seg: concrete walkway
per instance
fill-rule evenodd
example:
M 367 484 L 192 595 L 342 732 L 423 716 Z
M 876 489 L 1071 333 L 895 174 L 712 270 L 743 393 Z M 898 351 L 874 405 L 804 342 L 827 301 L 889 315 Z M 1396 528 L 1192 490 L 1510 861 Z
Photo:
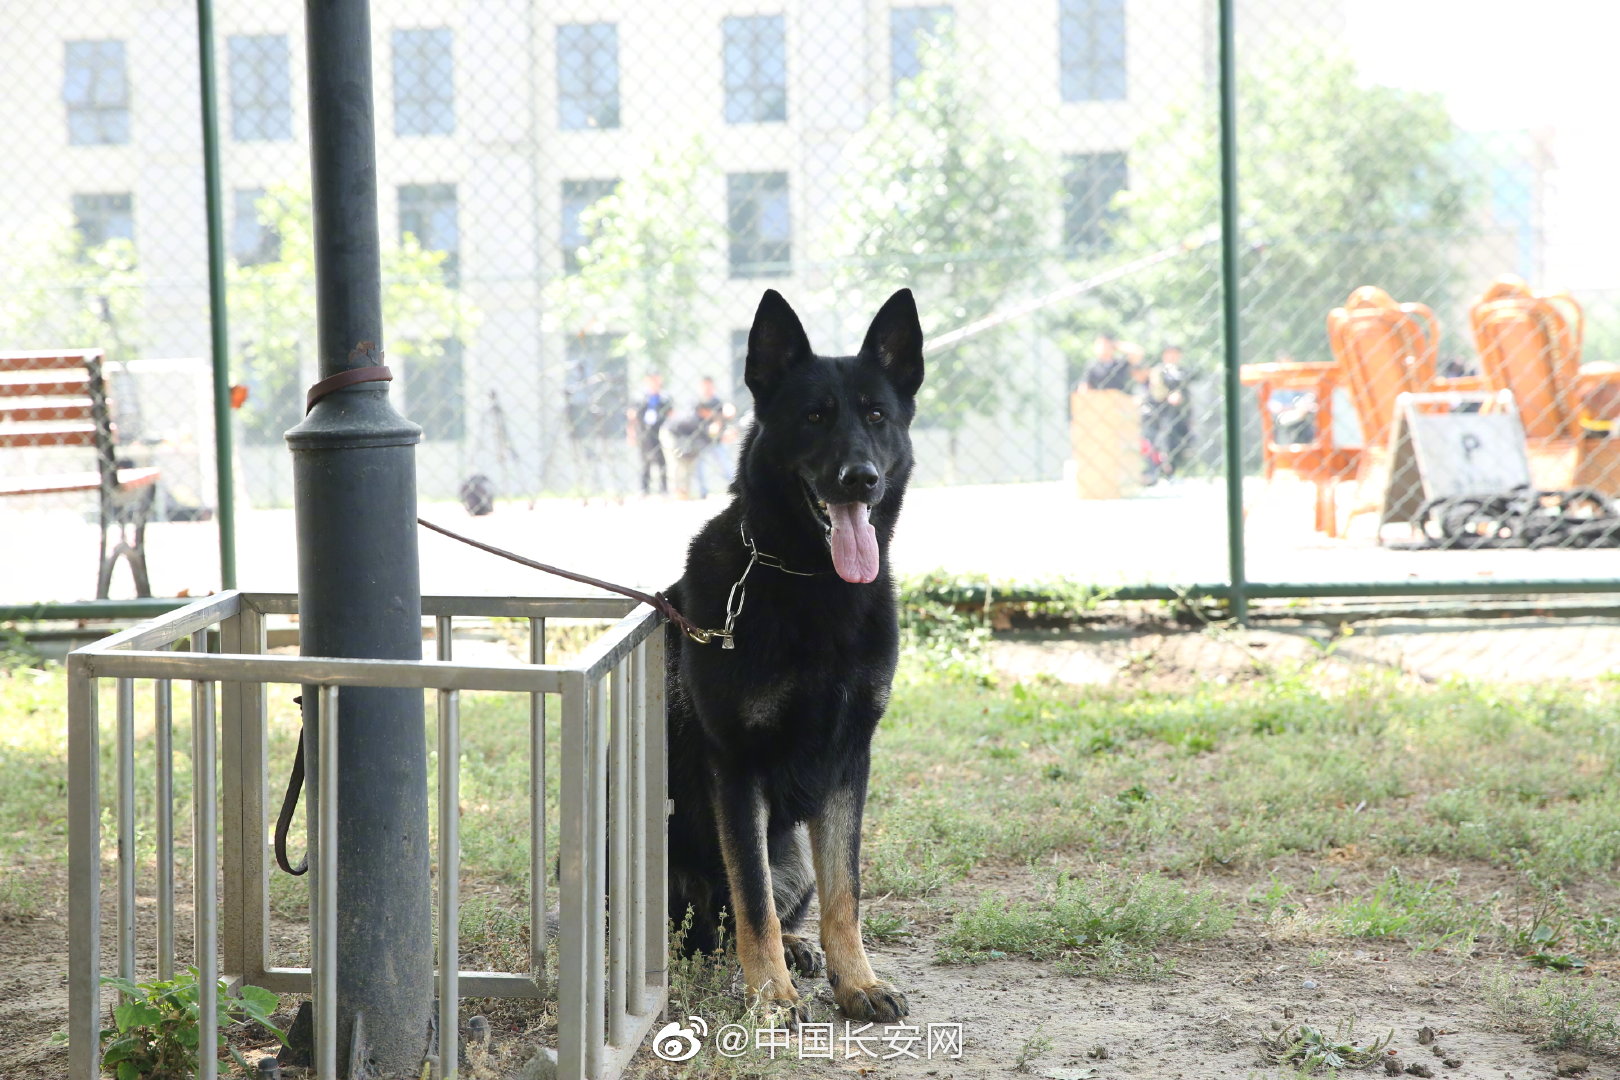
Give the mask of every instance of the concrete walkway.
M 1219 483 L 1193 480 L 1157 487 L 1131 499 L 1083 501 L 1057 483 L 915 489 L 909 494 L 893 551 L 894 566 L 904 575 L 938 569 L 1008 581 L 1071 580 L 1096 584 L 1221 582 L 1226 578 L 1227 556 L 1224 499 Z M 1371 518 L 1361 518 L 1351 539 L 1331 540 L 1310 530 L 1310 490 L 1306 485 L 1254 482 L 1248 490 L 1246 539 L 1250 580 L 1277 582 L 1620 578 L 1620 550 L 1556 551 L 1400 552 L 1380 547 L 1367 534 Z M 614 502 L 555 499 L 502 503 L 490 517 L 470 518 L 457 503 L 424 504 L 422 516 L 499 546 L 560 566 L 633 585 L 660 588 L 678 578 L 690 536 L 725 503 L 715 496 L 701 503 L 646 498 Z M 62 509 L 23 511 L 0 509 L 0 603 L 84 599 L 94 592 L 97 532 L 82 514 Z M 423 531 L 421 542 L 424 591 L 441 594 L 563 594 L 576 588 Z M 213 523 L 158 523 L 147 530 L 153 590 L 161 594 L 202 594 L 218 588 L 217 539 Z M 295 592 L 297 575 L 292 510 L 253 510 L 238 521 L 239 583 L 246 589 Z M 130 579 L 120 571 L 113 595 L 131 595 Z

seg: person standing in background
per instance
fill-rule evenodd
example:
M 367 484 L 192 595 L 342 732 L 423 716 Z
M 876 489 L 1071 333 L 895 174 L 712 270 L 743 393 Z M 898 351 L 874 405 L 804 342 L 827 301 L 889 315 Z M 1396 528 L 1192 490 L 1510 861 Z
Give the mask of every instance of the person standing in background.
M 736 416 L 736 406 L 719 398 L 713 377 L 705 377 L 700 381 L 699 394 L 696 412 L 703 425 L 704 444 L 696 461 L 695 478 L 700 498 L 707 498 L 710 488 L 710 471 L 717 478 L 716 490 L 723 490 L 729 485 L 731 477 L 730 459 L 726 436 Z
M 1169 345 L 1162 350 L 1159 362 L 1148 372 L 1146 387 L 1146 436 L 1160 454 L 1162 475 L 1173 476 L 1181 472 L 1190 438 L 1190 409 L 1187 393 L 1187 375 L 1181 365 L 1182 351 L 1178 345 Z
M 659 474 L 661 494 L 669 494 L 669 482 L 667 462 L 661 443 L 662 428 L 673 411 L 673 403 L 663 392 L 663 377 L 657 373 L 649 373 L 643 377 L 643 395 L 639 404 L 628 411 L 627 440 L 638 448 L 641 467 L 641 489 L 643 495 L 651 495 L 651 473 L 656 468 Z
M 1085 370 L 1081 385 L 1088 390 L 1115 390 L 1129 393 L 1132 389 L 1131 365 L 1128 359 L 1120 354 L 1117 341 L 1111 332 L 1103 331 L 1098 334 L 1095 343 L 1096 354 L 1092 364 Z

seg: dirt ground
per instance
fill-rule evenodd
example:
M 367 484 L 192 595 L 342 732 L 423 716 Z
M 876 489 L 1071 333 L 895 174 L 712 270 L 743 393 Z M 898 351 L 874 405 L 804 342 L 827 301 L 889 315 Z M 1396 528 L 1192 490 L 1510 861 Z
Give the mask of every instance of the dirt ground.
M 961 1058 L 801 1061 L 789 1050 L 786 1071 L 811 1075 L 918 1075 L 950 1080 L 1023 1074 L 1055 1080 L 1111 1080 L 1130 1077 L 1182 1080 L 1293 1076 L 1293 1070 L 1264 1061 L 1263 1041 L 1300 1022 L 1334 1032 L 1351 1021 L 1358 1041 L 1390 1034 L 1401 1064 L 1426 1067 L 1436 1076 L 1502 1080 L 1578 1075 L 1605 1080 L 1620 1077 L 1620 1061 L 1571 1057 L 1535 1049 L 1531 1037 L 1508 1032 L 1490 1007 L 1484 983 L 1495 957 L 1381 947 L 1296 933 L 1288 922 L 1263 923 L 1248 914 L 1220 940 L 1164 949 L 1157 954 L 1172 974 L 1152 981 L 1079 977 L 1059 973 L 1052 964 L 1005 958 L 971 966 L 937 964 L 938 938 L 956 911 L 986 896 L 1035 896 L 1037 875 L 1026 867 L 985 867 L 926 901 L 873 898 L 866 906 L 902 917 L 907 934 L 871 947 L 875 966 L 910 998 L 913 1025 L 961 1024 Z M 1081 641 L 1025 637 L 996 644 L 997 667 L 1021 678 L 1043 674 L 1074 682 L 1114 681 L 1163 689 L 1196 678 L 1250 677 L 1259 661 L 1296 658 L 1320 660 L 1325 677 L 1365 664 L 1392 666 L 1425 681 L 1494 661 L 1496 676 L 1510 675 L 1501 660 L 1534 642 L 1539 658 L 1555 657 L 1558 677 L 1594 678 L 1607 672 L 1618 639 L 1612 625 L 1564 626 L 1556 637 L 1525 623 L 1482 629 L 1475 623 L 1468 634 L 1414 633 L 1399 625 L 1340 638 L 1320 628 L 1279 628 L 1240 633 L 1182 634 L 1121 628 Z M 48 1041 L 65 1020 L 66 900 L 58 882 L 47 905 L 27 921 L 0 923 L 0 1080 L 52 1080 L 65 1074 L 63 1051 Z M 1303 860 L 1207 880 L 1236 907 L 1274 875 L 1301 876 L 1310 870 Z M 642 1076 L 677 1077 L 684 1068 L 659 1061 L 644 1050 L 633 1071 Z M 822 979 L 816 1021 L 835 1020 Z M 1376 872 L 1347 853 L 1342 868 L 1347 875 Z M 1426 1026 L 1439 1033 L 1434 1045 L 1421 1045 L 1418 1032 Z M 521 1060 L 528 1051 L 507 1044 L 500 1058 Z M 1616 971 L 1592 973 L 1611 985 Z M 1500 883 L 1480 880 L 1482 892 Z

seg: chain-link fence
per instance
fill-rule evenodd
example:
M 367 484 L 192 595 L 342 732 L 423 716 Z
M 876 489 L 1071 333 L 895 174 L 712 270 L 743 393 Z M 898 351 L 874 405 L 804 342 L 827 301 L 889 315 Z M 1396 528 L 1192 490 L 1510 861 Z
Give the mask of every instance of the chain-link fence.
M 394 401 L 424 429 L 416 461 L 424 502 L 494 501 L 477 526 L 521 543 L 533 509 L 569 523 L 579 557 L 601 570 L 605 537 L 688 530 L 706 514 L 681 505 L 723 491 L 751 408 L 742 373 L 748 324 L 764 287 L 786 294 L 821 352 L 853 351 L 880 300 L 902 284 L 915 290 L 933 346 L 915 427 L 918 468 L 895 556 L 902 570 L 942 565 L 1004 577 L 1179 585 L 1227 581 L 1217 15 L 1214 0 L 1040 0 L 766 5 L 406 0 L 373 6 L 373 38 L 386 344 Z M 1604 139 L 1595 106 L 1559 93 L 1554 71 L 1500 117 L 1474 59 L 1517 55 L 1515 22 L 1336 0 L 1243 0 L 1237 6 L 1240 298 L 1244 531 L 1252 576 L 1269 583 L 1614 577 L 1607 496 L 1620 487 L 1620 441 L 1608 438 L 1620 390 L 1593 362 L 1620 358 L 1620 297 L 1593 177 Z M 215 507 L 196 25 L 192 6 L 20 0 L 3 41 L 14 166 L 0 175 L 0 235 L 6 243 L 0 349 L 105 348 L 120 459 L 159 472 L 149 548 L 158 593 L 217 586 L 207 519 Z M 302 8 L 219 0 L 216 22 L 238 503 L 244 579 L 273 588 L 291 583 L 290 462 L 283 438 L 317 372 Z M 89 591 L 71 553 L 94 548 L 84 492 L 0 498 L 8 535 L 0 600 L 75 599 Z M 41 446 L 53 420 L 7 411 L 6 479 L 95 467 L 73 446 Z M 675 563 L 647 564 L 640 542 L 619 553 L 624 576 L 658 584 Z M 1513 496 L 1517 484 L 1579 496 Z

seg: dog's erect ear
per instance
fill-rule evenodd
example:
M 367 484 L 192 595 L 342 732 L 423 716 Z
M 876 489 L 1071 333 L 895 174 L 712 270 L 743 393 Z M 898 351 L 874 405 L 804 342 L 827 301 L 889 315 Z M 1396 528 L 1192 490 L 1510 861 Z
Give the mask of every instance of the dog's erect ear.
M 915 396 L 923 380 L 924 366 L 922 351 L 923 337 L 916 305 L 910 289 L 902 289 L 888 299 L 873 319 L 860 354 L 883 365 L 896 389 L 906 396 Z
M 774 290 L 766 290 L 759 304 L 749 336 L 745 372 L 745 382 L 757 402 L 762 403 L 769 397 L 784 374 L 794 366 L 810 359 L 812 355 L 810 344 L 799 318 L 782 295 Z

